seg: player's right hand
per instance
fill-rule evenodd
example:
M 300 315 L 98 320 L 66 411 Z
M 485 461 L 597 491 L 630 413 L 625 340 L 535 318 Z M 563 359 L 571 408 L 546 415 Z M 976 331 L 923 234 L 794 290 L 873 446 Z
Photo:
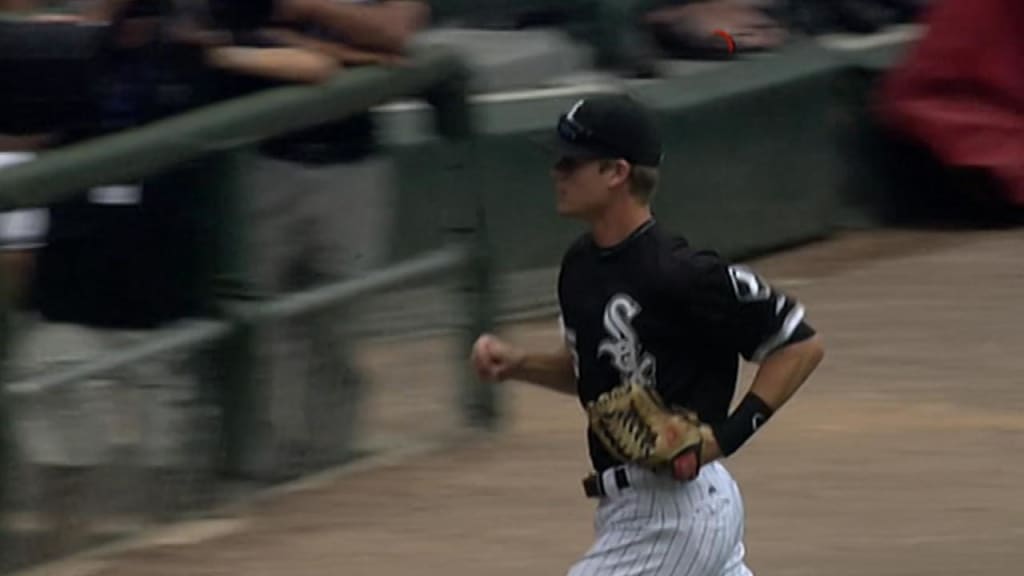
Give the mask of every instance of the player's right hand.
M 513 371 L 522 363 L 523 356 L 521 352 L 495 336 L 488 334 L 484 334 L 477 339 L 472 350 L 471 361 L 477 375 L 481 380 L 498 382 L 508 379 Z

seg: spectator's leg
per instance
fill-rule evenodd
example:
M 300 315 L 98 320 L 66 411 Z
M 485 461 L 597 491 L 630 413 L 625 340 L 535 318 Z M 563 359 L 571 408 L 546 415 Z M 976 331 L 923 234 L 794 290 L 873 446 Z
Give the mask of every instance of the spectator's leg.
M 307 330 L 299 320 L 258 326 L 255 333 L 255 360 L 257 364 L 253 371 L 251 414 L 253 439 L 245 468 L 259 476 L 287 476 L 295 473 L 286 466 L 288 460 L 301 459 L 306 436 L 303 423 L 304 385 L 308 371 L 309 356 Z M 249 204 L 245 205 L 247 242 L 245 248 L 251 281 L 258 294 L 275 298 L 301 286 L 300 265 L 303 261 L 311 232 L 304 215 L 309 212 L 305 207 L 310 201 L 309 191 L 292 164 L 261 157 L 251 162 L 242 183 Z
M 200 402 L 197 357 L 190 351 L 180 351 L 151 358 L 125 368 L 121 385 L 130 393 L 123 397 L 135 400 L 121 407 L 123 411 L 131 411 L 139 428 L 139 462 L 143 469 L 143 495 L 146 510 L 158 520 L 167 520 L 193 507 L 202 494 L 202 482 L 210 474 L 216 444 L 211 413 Z M 109 341 L 112 346 L 134 346 L 151 337 L 150 331 L 120 331 L 111 333 Z
M 12 397 L 16 441 L 25 457 L 39 472 L 39 512 L 41 523 L 50 530 L 48 553 L 60 554 L 87 544 L 91 480 L 95 471 L 109 460 L 110 452 L 110 381 L 96 379 L 66 384 L 57 388 Z M 97 331 L 78 326 L 29 320 L 23 323 L 12 357 L 11 374 L 13 382 L 93 359 L 103 350 Z
M 314 261 L 317 275 L 323 279 L 338 279 L 365 273 L 379 268 L 386 263 L 389 251 L 389 241 L 394 213 L 396 188 L 394 163 L 390 157 L 381 153 L 306 170 L 311 196 L 308 208 L 315 227 Z
M 315 219 L 316 245 L 312 260 L 322 283 L 348 278 L 381 266 L 386 260 L 395 186 L 393 163 L 386 156 L 371 156 L 366 158 L 320 168 L 307 170 L 314 200 L 309 206 Z M 311 435 L 317 443 L 315 451 L 328 461 L 335 462 L 353 456 L 365 386 L 353 355 L 352 333 L 357 319 L 353 315 L 359 303 L 346 306 L 316 314 L 315 335 L 318 371 L 310 382 L 307 420 Z

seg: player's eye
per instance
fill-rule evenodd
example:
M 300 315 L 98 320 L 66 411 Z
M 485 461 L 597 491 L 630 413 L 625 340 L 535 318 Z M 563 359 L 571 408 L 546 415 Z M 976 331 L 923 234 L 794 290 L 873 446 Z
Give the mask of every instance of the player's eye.
M 562 157 L 554 165 L 555 170 L 560 172 L 567 173 L 573 172 L 585 163 L 583 160 L 569 157 Z

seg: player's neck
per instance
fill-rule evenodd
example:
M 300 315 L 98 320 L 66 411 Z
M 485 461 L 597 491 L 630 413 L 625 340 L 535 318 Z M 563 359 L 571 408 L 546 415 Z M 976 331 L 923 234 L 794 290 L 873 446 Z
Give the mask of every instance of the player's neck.
M 596 245 L 603 248 L 611 247 L 621 243 L 652 218 L 650 207 L 646 205 L 631 204 L 627 207 L 622 207 L 608 210 L 594 219 L 590 223 L 592 238 Z

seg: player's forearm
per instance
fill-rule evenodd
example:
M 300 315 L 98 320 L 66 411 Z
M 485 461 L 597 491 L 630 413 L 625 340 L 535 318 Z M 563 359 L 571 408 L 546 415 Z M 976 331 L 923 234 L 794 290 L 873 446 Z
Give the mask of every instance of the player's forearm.
M 402 52 L 413 31 L 406 30 L 394 17 L 395 12 L 379 4 L 355 4 L 334 2 L 330 0 L 288 0 L 279 2 L 278 12 L 281 19 L 290 22 L 303 23 L 315 23 L 359 47 L 371 50 L 382 50 L 394 53 Z
M 233 46 L 226 46 L 208 49 L 206 57 L 207 61 L 211 66 L 241 74 L 287 82 L 312 83 L 325 81 L 331 77 L 337 68 L 336 63 L 328 57 L 313 51 L 296 48 L 256 48 Z
M 521 361 L 509 373 L 509 379 L 525 381 L 540 386 L 565 394 L 573 395 L 577 394 L 577 384 L 571 356 L 566 351 L 546 354 L 534 353 L 524 354 Z
M 819 338 L 815 336 L 805 341 L 785 347 L 773 353 L 762 362 L 749 391 L 729 418 L 712 426 L 704 426 L 702 433 L 705 439 L 703 457 L 706 462 L 731 454 L 740 448 L 774 412 L 783 406 L 803 384 L 821 361 L 824 355 L 824 348 Z
M 337 41 L 326 41 L 307 35 L 284 29 L 269 29 L 265 31 L 268 36 L 283 44 L 315 51 L 333 58 L 340 65 L 350 64 L 355 65 L 373 65 L 390 64 L 398 62 L 399 58 L 391 54 L 363 50 L 351 47 Z
M 773 353 L 763 361 L 751 386 L 750 391 L 761 399 L 773 410 L 777 410 L 783 406 L 803 384 L 820 363 L 824 355 L 824 347 L 819 337 L 815 336 L 807 340 L 785 347 Z

